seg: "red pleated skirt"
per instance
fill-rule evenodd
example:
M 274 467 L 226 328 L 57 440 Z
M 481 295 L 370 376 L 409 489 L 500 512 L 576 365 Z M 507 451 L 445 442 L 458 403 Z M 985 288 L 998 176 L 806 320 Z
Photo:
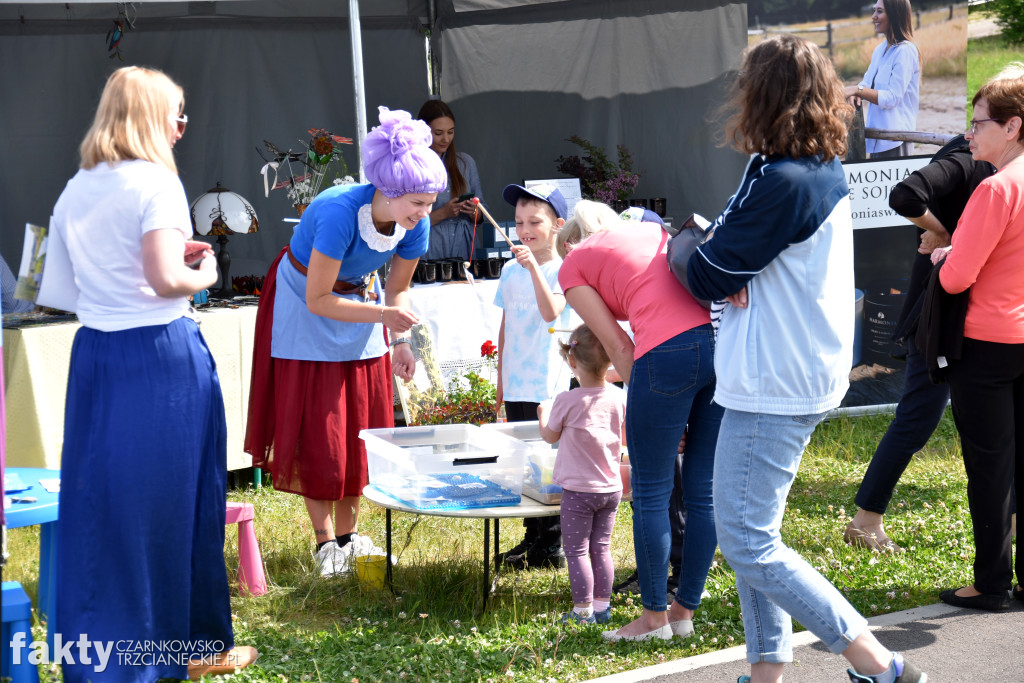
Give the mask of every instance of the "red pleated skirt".
M 286 251 L 282 251 L 268 271 L 261 294 L 257 316 L 244 450 L 253 457 L 253 466 L 271 472 L 273 488 L 317 500 L 338 500 L 344 497 L 360 495 L 367 482 L 366 448 L 358 433 L 364 428 L 394 427 L 392 372 L 389 354 L 373 359 L 339 362 L 280 359 L 270 356 L 277 268 Z

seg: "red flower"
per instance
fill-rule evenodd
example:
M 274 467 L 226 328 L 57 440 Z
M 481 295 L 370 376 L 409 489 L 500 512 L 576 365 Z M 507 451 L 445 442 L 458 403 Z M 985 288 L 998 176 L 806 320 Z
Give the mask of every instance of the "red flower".
M 481 349 L 481 357 L 494 357 L 497 353 L 497 348 L 489 339 L 482 344 Z

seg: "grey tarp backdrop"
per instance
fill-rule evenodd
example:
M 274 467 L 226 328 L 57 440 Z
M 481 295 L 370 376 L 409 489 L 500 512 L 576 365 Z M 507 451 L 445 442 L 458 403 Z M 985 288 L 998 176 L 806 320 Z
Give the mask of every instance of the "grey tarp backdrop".
M 740 180 L 745 159 L 735 152 L 715 145 L 722 122 L 711 120 L 747 43 L 746 5 L 718 0 L 542 1 L 532 0 L 438 0 L 437 34 L 434 43 L 441 65 L 441 91 L 457 117 L 457 147 L 477 159 L 485 196 L 497 218 L 513 218 L 512 210 L 500 200 L 500 189 L 509 182 L 557 177 L 555 158 L 582 152 L 565 139 L 575 134 L 604 147 L 614 159 L 616 144 L 624 144 L 632 153 L 635 168 L 643 174 L 634 196 L 667 198 L 667 212 L 678 221 L 693 211 L 714 218 Z
M 70 14 L 62 4 L 0 4 L 0 154 L 6 161 L 0 169 L 0 250 L 14 269 L 18 266 L 26 221 L 45 223 L 68 178 L 77 171 L 79 143 L 91 121 L 104 81 L 114 69 L 130 64 L 157 67 L 184 86 L 189 125 L 174 154 L 190 201 L 219 182 L 252 201 L 260 220 L 260 233 L 230 238 L 231 275 L 262 274 L 291 235 L 292 226 L 281 221 L 296 214 L 282 189 L 265 198 L 257 148 L 265 138 L 282 148 L 299 149 L 308 128 L 324 127 L 339 135 L 356 138 L 352 65 L 346 1 L 342 0 L 306 0 L 239 2 L 183 2 L 135 3 L 138 13 L 134 30 L 127 33 L 120 46 L 126 61 L 108 58 L 105 37 L 117 13 L 116 3 L 90 4 L 71 3 Z M 363 0 L 360 12 L 368 124 L 377 125 L 377 104 L 415 111 L 428 96 L 428 80 L 420 18 L 427 16 L 425 0 Z M 358 156 L 354 146 L 345 153 L 350 168 L 358 174 Z
M 190 200 L 219 181 L 252 201 L 262 222 L 259 235 L 231 237 L 232 275 L 261 274 L 291 233 L 281 219 L 295 215 L 282 189 L 265 198 L 256 147 L 266 138 L 281 147 L 296 146 L 308 127 L 325 127 L 337 134 L 356 137 L 347 2 L 319 0 L 236 2 L 138 2 L 136 26 L 120 43 L 125 62 L 109 58 L 104 39 L 117 13 L 116 4 L 0 2 L 0 149 L 0 251 L 16 268 L 26 221 L 45 222 L 66 181 L 77 170 L 77 146 L 89 123 L 106 76 L 122 64 L 154 65 L 184 85 L 190 127 L 175 150 L 181 176 Z M 458 121 L 458 148 L 477 158 L 486 198 L 500 220 L 513 217 L 500 201 L 499 189 L 509 182 L 557 176 L 554 158 L 578 151 L 564 139 L 575 133 L 609 149 L 625 143 L 643 175 L 636 197 L 667 197 L 668 213 L 680 219 L 692 211 L 715 216 L 738 181 L 745 159 L 715 143 L 721 124 L 710 119 L 746 44 L 746 4 L 719 0 L 437 0 L 433 44 L 441 65 L 442 96 L 453 105 Z M 377 104 L 416 111 L 429 94 L 423 28 L 429 14 L 428 0 L 362 0 L 360 8 L 368 124 L 375 125 Z M 346 159 L 355 171 L 358 156 L 354 147 Z

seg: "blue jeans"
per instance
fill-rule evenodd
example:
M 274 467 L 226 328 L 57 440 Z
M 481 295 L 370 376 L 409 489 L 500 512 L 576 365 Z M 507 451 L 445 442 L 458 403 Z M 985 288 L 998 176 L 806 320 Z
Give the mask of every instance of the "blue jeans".
M 908 351 L 906 362 L 904 390 L 896 410 L 895 416 L 878 446 L 867 469 L 855 499 L 858 507 L 869 512 L 885 514 L 894 489 L 914 454 L 923 448 L 940 422 L 950 395 L 949 384 L 936 385 L 930 381 L 924 357 L 919 353 L 912 335 L 907 340 Z
M 867 622 L 831 584 L 798 554 L 781 542 L 780 529 L 786 501 L 809 437 L 824 414 L 792 416 L 750 413 L 726 409 L 722 419 L 715 462 L 714 493 L 718 539 L 722 553 L 735 573 L 747 644 L 748 662 L 786 663 L 792 661 L 792 617 L 817 636 L 834 653 L 842 652 L 865 630 Z
M 712 401 L 715 385 L 713 363 L 714 341 L 712 327 L 708 324 L 684 332 L 653 349 L 634 362 L 628 389 L 628 409 L 626 413 L 626 434 L 632 472 L 634 545 L 643 608 L 654 611 L 664 611 L 671 540 L 669 504 L 679 443 L 685 429 L 689 426 L 683 469 L 683 497 L 687 516 L 682 558 L 682 573 L 675 600 L 691 610 L 698 607 L 717 542 L 715 532 L 711 485 L 718 431 L 723 409 Z

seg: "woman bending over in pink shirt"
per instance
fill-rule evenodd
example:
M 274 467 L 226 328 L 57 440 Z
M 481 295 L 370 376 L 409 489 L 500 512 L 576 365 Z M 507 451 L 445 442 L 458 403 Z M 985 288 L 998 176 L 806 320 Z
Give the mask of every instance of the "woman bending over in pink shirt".
M 552 479 L 562 486 L 561 526 L 574 609 L 563 616 L 563 620 L 585 623 L 604 623 L 610 620 L 610 603 L 613 580 L 613 566 L 610 543 L 617 510 L 622 494 L 622 483 L 619 472 L 619 458 L 625 430 L 626 392 L 607 382 L 607 374 L 612 362 L 599 340 L 586 325 L 581 325 L 572 332 L 568 343 L 560 342 L 562 355 L 573 371 L 581 386 L 560 394 L 551 402 L 543 402 L 537 409 L 541 436 L 549 443 L 559 443 Z

